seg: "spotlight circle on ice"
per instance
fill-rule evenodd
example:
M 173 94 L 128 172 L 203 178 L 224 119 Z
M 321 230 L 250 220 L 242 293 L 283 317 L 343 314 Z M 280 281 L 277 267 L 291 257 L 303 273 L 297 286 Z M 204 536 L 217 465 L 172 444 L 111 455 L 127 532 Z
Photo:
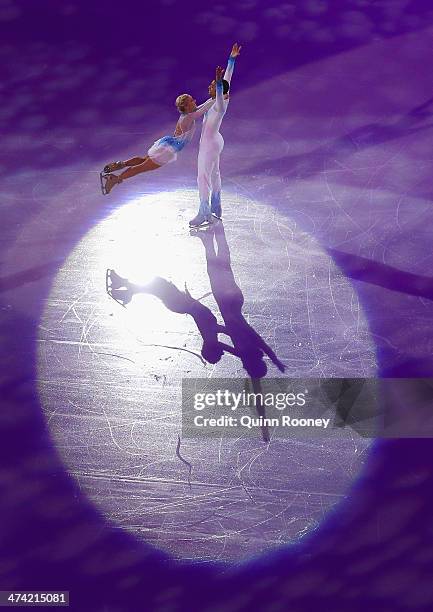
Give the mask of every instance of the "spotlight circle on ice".
M 203 351 L 203 338 L 196 323 L 206 316 L 206 325 L 227 326 L 209 274 L 212 260 L 224 246 L 225 274 L 232 274 L 234 283 L 224 299 L 239 308 L 245 323 L 277 357 L 263 359 L 268 376 L 311 378 L 373 376 L 376 370 L 374 347 L 366 320 L 353 288 L 319 244 L 292 221 L 272 208 L 227 190 L 225 196 L 224 241 L 219 244 L 215 229 L 188 233 L 188 220 L 196 205 L 195 189 L 146 195 L 121 207 L 88 232 L 66 260 L 53 285 L 41 321 L 38 358 L 39 390 L 52 437 L 67 467 L 84 491 L 115 525 L 180 558 L 237 560 L 295 540 L 317 527 L 327 513 L 344 497 L 363 463 L 370 442 L 344 429 L 312 440 L 276 439 L 267 444 L 251 434 L 232 437 L 181 439 L 181 378 L 244 378 L 251 361 L 227 350 L 212 352 L 212 343 Z M 141 286 L 157 281 L 158 291 L 133 295 L 124 309 L 105 293 L 105 277 L 107 268 Z M 177 298 L 194 305 L 196 317 L 176 309 Z M 220 333 L 217 340 L 230 345 L 230 338 Z M 286 366 L 286 374 L 277 367 L 280 362 Z M 209 354 L 215 357 L 212 364 L 204 358 Z

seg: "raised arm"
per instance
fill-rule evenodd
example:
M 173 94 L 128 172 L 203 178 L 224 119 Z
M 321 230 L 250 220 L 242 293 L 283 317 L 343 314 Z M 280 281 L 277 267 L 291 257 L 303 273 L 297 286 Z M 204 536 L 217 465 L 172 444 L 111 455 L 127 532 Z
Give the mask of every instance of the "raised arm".
M 211 108 L 215 101 L 213 98 L 209 98 L 207 101 L 198 106 L 197 106 L 196 110 L 190 113 L 187 115 L 193 118 L 198 118 L 203 115 Z
M 241 48 L 242 47 L 235 43 L 232 48 L 231 53 L 229 57 L 226 69 L 223 78 L 230 84 L 234 68 L 235 60 L 237 56 L 239 56 Z
M 223 68 L 217 66 L 216 71 L 216 94 L 215 111 L 222 113 L 225 111 L 224 105 L 223 84 L 222 80 L 223 78 Z

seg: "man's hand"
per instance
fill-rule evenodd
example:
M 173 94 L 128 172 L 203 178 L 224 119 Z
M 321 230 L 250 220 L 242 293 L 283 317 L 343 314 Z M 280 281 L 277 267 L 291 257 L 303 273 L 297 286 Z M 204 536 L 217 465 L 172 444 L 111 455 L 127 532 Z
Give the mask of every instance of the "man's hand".
M 224 69 L 222 67 L 218 66 L 216 69 L 216 81 L 218 82 L 222 81 L 224 73 Z
M 242 47 L 237 44 L 239 43 L 235 43 L 232 48 L 230 56 L 235 58 L 240 55 L 240 52 Z

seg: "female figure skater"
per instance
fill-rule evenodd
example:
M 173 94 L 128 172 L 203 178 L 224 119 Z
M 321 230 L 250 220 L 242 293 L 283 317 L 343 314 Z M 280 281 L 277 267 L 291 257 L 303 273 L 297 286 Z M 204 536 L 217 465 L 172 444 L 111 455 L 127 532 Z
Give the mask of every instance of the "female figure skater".
M 145 157 L 134 157 L 125 161 L 117 161 L 106 165 L 100 175 L 102 193 L 105 195 L 109 194 L 113 187 L 126 179 L 141 173 L 157 169 L 167 163 L 171 163 L 177 159 L 177 152 L 181 151 L 194 135 L 196 119 L 200 117 L 210 109 L 215 101 L 212 97 L 198 107 L 195 100 L 190 94 L 183 94 L 177 97 L 175 104 L 180 113 L 180 117 L 178 121 L 173 135 L 164 136 L 155 142 L 150 148 Z M 127 168 L 117 176 L 113 171 L 122 169 Z

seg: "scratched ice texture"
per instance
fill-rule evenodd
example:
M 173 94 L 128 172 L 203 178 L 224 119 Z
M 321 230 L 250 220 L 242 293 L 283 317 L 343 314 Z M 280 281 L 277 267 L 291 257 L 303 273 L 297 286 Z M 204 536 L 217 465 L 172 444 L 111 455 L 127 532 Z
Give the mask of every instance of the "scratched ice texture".
M 128 208 L 148 210 L 153 225 L 142 232 L 185 241 L 198 267 L 203 247 L 183 232 L 192 211 L 196 149 L 187 150 L 175 166 L 127 183 L 104 200 L 97 192 L 98 171 L 105 162 L 139 153 L 173 127 L 173 96 L 188 88 L 201 100 L 214 66 L 213 47 L 223 62 L 227 37 L 242 37 L 244 49 L 223 130 L 226 143 L 223 158 L 225 225 L 234 273 L 245 295 L 244 313 L 293 370 L 302 366 L 312 345 L 309 336 L 299 352 L 289 351 L 294 336 L 285 325 L 277 327 L 282 307 L 272 294 L 283 296 L 284 260 L 297 263 L 291 281 L 308 280 L 322 290 L 309 301 L 316 350 L 327 351 L 325 341 L 335 333 L 331 365 L 354 367 L 357 357 L 350 351 L 343 362 L 342 329 L 359 313 L 358 335 L 346 339 L 351 350 L 359 343 L 364 365 L 389 376 L 432 376 L 431 181 L 432 74 L 431 63 L 432 10 L 427 2 L 377 1 L 262 3 L 251 0 L 215 4 L 211 10 L 192 0 L 193 15 L 178 28 L 186 3 L 161 1 L 168 37 L 161 37 L 153 16 L 146 20 L 134 19 L 138 3 L 130 2 L 133 11 L 96 9 L 92 3 L 0 1 L 2 79 L 1 120 L 1 262 L 2 438 L 2 542 L 0 570 L 2 586 L 27 589 L 30 584 L 65 587 L 65 575 L 74 594 L 74 609 L 110 612 L 144 608 L 152 610 L 354 610 L 425 611 L 432 608 L 431 565 L 432 450 L 430 440 L 400 440 L 356 453 L 340 472 L 340 503 L 312 530 L 311 517 L 321 520 L 326 507 L 314 514 L 313 497 L 318 491 L 319 467 L 339 469 L 320 446 L 301 450 L 310 460 L 305 471 L 293 449 L 283 455 L 287 477 L 274 468 L 277 448 L 237 441 L 243 472 L 232 471 L 232 486 L 256 499 L 253 523 L 270 503 L 269 546 L 293 540 L 303 529 L 274 510 L 290 489 L 303 483 L 307 506 L 296 511 L 311 533 L 300 544 L 222 573 L 209 562 L 180 572 L 179 566 L 156 558 L 146 544 L 148 534 L 126 535 L 146 524 L 145 509 L 134 524 L 130 513 L 122 530 L 122 508 L 133 494 L 120 496 L 116 474 L 128 477 L 150 465 L 140 449 L 159 440 L 155 413 L 143 430 L 142 411 L 150 409 L 136 395 L 145 377 L 145 359 L 154 365 L 163 354 L 171 358 L 168 383 L 149 372 L 146 384 L 174 405 L 180 366 L 211 375 L 212 370 L 198 359 L 197 334 L 190 320 L 166 312 L 153 300 L 157 318 L 186 338 L 186 344 L 163 342 L 174 349 L 144 347 L 141 339 L 159 331 L 142 319 L 143 301 L 136 296 L 126 312 L 103 295 L 104 265 L 121 265 L 114 250 L 126 239 L 112 234 L 115 220 L 127 226 Z M 166 507 L 170 484 L 157 481 L 165 498 L 154 500 L 148 511 L 163 507 L 167 525 L 153 523 L 162 549 L 169 550 L 175 512 L 192 515 L 186 503 L 197 503 L 198 489 L 186 487 L 185 465 L 174 459 L 178 423 L 174 414 L 163 444 L 155 450 L 167 463 L 150 466 L 155 476 L 169 472 L 179 506 Z M 263 540 L 250 541 L 247 533 L 234 555 L 221 540 L 209 552 L 209 532 L 194 548 L 190 540 L 173 552 L 176 556 L 238 558 L 263 546 Z M 59 463 L 54 445 L 67 441 L 58 449 L 67 469 L 84 460 L 96 473 L 110 456 L 106 481 L 74 475 L 85 494 L 79 495 Z M 270 500 L 261 484 L 251 493 L 250 473 L 262 479 L 257 463 L 263 461 L 283 488 Z M 194 463 L 193 479 L 206 469 L 207 455 L 184 439 L 181 452 Z M 179 52 L 180 36 L 186 34 L 196 48 L 207 50 L 195 56 L 196 72 Z M 161 217 L 150 211 L 149 196 L 180 193 L 183 204 L 160 202 Z M 289 295 L 287 308 L 305 320 L 305 286 L 299 295 Z M 257 243 L 259 238 L 267 245 L 288 244 L 288 252 L 273 252 L 271 266 Z M 223 519 L 245 521 L 239 496 L 236 515 L 224 509 Z M 38 388 L 45 401 L 43 426 L 33 379 L 39 374 Z M 238 361 L 226 356 L 217 368 L 241 371 Z M 212 518 L 215 533 L 231 534 L 219 516 Z M 206 277 L 202 267 L 200 276 L 187 279 L 193 294 Z M 136 462 L 123 471 L 126 450 L 139 453 Z M 214 459 L 208 470 L 213 477 L 227 477 Z M 109 513 L 110 495 L 114 529 L 93 508 Z M 180 521 L 182 534 L 192 533 L 192 522 Z M 89 424 L 89 431 L 79 431 L 76 414 Z M 152 61 L 142 52 L 144 39 L 152 47 Z M 211 514 L 196 505 L 197 522 Z M 38 342 L 38 371 L 33 368 L 35 338 Z M 92 385 L 94 376 L 105 377 L 104 388 Z M 335 307 L 329 303 L 330 290 L 336 290 Z M 50 442 L 45 436 L 45 422 L 49 420 Z M 137 481 L 126 484 L 137 495 Z M 50 403 L 56 392 L 63 402 Z M 127 403 L 129 421 L 122 426 Z M 238 217 L 234 203 L 246 212 Z M 105 243 L 112 237 L 113 254 Z M 134 263 L 126 260 L 125 275 Z M 216 308 L 209 295 L 204 303 Z
M 67 465 L 76 473 L 83 489 L 103 507 L 116 524 L 126 526 L 178 556 L 231 559 L 261 551 L 265 547 L 293 539 L 317 526 L 326 511 L 347 492 L 365 450 L 365 443 L 346 441 L 345 451 L 330 453 L 327 444 L 305 450 L 276 444 L 264 454 L 270 463 L 251 461 L 263 450 L 261 443 L 251 448 L 244 442 L 233 444 L 224 466 L 219 446 L 215 444 L 213 463 L 208 458 L 209 447 L 185 442 L 182 449 L 193 465 L 196 486 L 211 493 L 191 493 L 186 484 L 185 466 L 176 458 L 175 448 L 179 424 L 179 388 L 181 375 L 242 375 L 241 362 L 228 355 L 215 367 L 205 367 L 198 358 L 200 338 L 191 319 L 167 312 L 155 298 L 135 298 L 126 314 L 105 301 L 104 280 L 105 267 L 118 267 L 123 275 L 140 274 L 150 260 L 160 273 L 182 288 L 185 282 L 196 298 L 208 293 L 202 245 L 184 229 L 194 210 L 194 193 L 184 171 L 194 164 L 194 150 L 188 150 L 177 165 L 119 187 L 111 196 L 116 211 L 99 223 L 75 249 L 61 271 L 47 305 L 41 331 L 42 380 L 40 385 L 53 434 Z M 418 237 L 428 231 L 426 201 L 419 195 L 416 219 L 408 214 L 414 197 L 395 195 L 396 167 L 400 181 L 411 180 L 411 146 L 418 152 L 429 124 L 429 104 L 422 91 L 414 101 L 414 91 L 391 85 L 402 61 L 411 66 L 410 38 L 380 44 L 387 61 L 356 80 L 350 78 L 364 63 L 363 53 L 358 50 L 312 64 L 254 87 L 254 96 L 267 97 L 271 115 L 264 121 L 242 113 L 253 94 L 248 88 L 233 98 L 225 126 L 226 141 L 224 181 L 227 235 L 233 269 L 245 296 L 245 314 L 294 375 L 328 376 L 374 374 L 375 349 L 385 355 L 382 368 L 397 367 L 402 355 L 394 339 L 406 336 L 410 351 L 421 354 L 429 340 L 422 332 L 426 306 L 407 303 L 407 296 L 394 295 L 392 299 L 408 306 L 399 310 L 410 324 L 378 332 L 374 319 L 367 325 L 356 291 L 327 254 L 352 273 L 377 254 L 377 266 L 384 265 L 392 284 L 393 265 L 405 268 L 397 244 L 408 236 L 405 253 L 414 270 L 423 268 L 412 237 L 415 224 Z M 84 208 L 94 197 L 95 173 L 62 193 L 67 202 L 72 192 Z M 57 175 L 36 180 L 33 192 L 49 202 L 58 198 Z M 266 475 L 271 464 L 276 477 L 275 484 L 258 480 L 259 499 L 252 502 L 244 477 L 255 478 L 253 468 Z M 338 116 L 333 110 L 335 86 L 346 75 L 347 84 L 339 99 Z M 281 462 L 288 495 L 281 493 L 280 471 L 274 469 Z M 374 85 L 377 97 L 366 101 L 361 92 Z M 270 500 L 262 499 L 266 486 L 273 490 Z M 91 409 L 89 425 L 80 411 Z M 95 384 L 83 395 L 87 378 Z M 234 499 L 224 492 L 224 504 L 219 491 L 229 488 Z M 422 163 L 417 165 L 418 180 L 422 183 Z M 375 295 L 374 279 L 370 299 L 384 299 Z M 204 302 L 216 311 L 210 295 Z M 58 409 L 59 392 L 66 401 Z M 43 223 L 53 223 L 53 217 L 44 216 Z M 143 147 L 141 135 L 134 148 Z M 50 321 L 50 307 L 57 322 Z M 105 308 L 114 309 L 111 319 Z M 165 407 L 162 427 L 161 404 Z
M 181 429 L 181 377 L 228 378 L 248 376 L 238 357 L 228 354 L 215 364 L 208 364 L 201 356 L 202 339 L 192 317 L 169 311 L 154 295 L 136 296 L 126 310 L 105 295 L 105 270 L 112 267 L 122 275 L 143 282 L 156 276 L 165 278 L 203 302 L 223 322 L 211 290 L 201 232 L 191 234 L 184 229 L 198 199 L 194 190 L 179 190 L 132 199 L 87 234 L 67 260 L 50 293 L 41 324 L 40 347 L 40 388 L 48 421 L 58 448 L 83 490 L 102 507 L 111 519 L 178 557 L 235 560 L 293 540 L 317 526 L 328 511 L 345 495 L 362 462 L 369 442 L 348 428 L 316 439 L 274 439 L 269 443 L 247 437 L 183 440 L 182 453 L 193 466 L 191 490 L 187 482 L 188 469 L 176 456 L 177 437 Z M 231 253 L 231 267 L 244 295 L 244 317 L 263 338 L 287 367 L 287 375 L 300 378 L 363 376 L 375 374 L 374 345 L 354 290 L 324 250 L 291 220 L 243 195 L 226 192 L 227 217 L 225 234 Z M 283 375 L 269 362 L 269 375 Z

